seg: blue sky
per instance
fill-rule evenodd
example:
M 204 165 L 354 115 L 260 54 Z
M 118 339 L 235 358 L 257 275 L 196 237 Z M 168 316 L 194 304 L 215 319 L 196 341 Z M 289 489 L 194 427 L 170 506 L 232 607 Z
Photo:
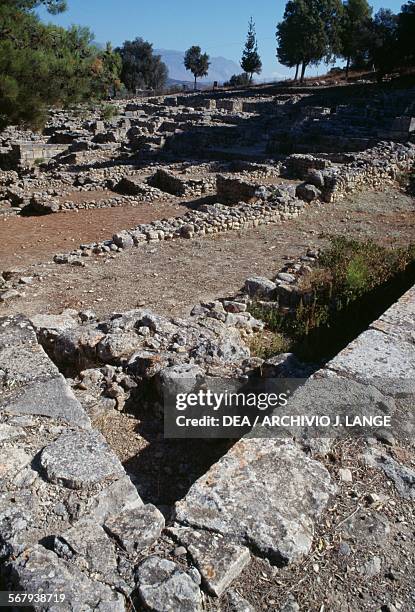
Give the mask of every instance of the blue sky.
M 67 12 L 58 16 L 51 16 L 43 9 L 38 12 L 43 19 L 65 26 L 76 24 L 89 26 L 95 34 L 96 40 L 103 43 L 110 41 L 115 45 L 119 45 L 125 40 L 140 36 L 153 43 L 155 48 L 183 50 L 194 44 L 198 44 L 212 56 L 222 56 L 239 62 L 250 16 L 255 20 L 260 52 L 263 60 L 263 77 L 274 77 L 287 73 L 287 69 L 278 65 L 275 54 L 275 26 L 282 16 L 286 2 L 279 0 L 211 0 L 204 2 L 191 0 L 68 0 L 69 8 Z M 398 12 L 402 3 L 398 0 L 377 0 L 372 2 L 375 11 L 382 6 Z

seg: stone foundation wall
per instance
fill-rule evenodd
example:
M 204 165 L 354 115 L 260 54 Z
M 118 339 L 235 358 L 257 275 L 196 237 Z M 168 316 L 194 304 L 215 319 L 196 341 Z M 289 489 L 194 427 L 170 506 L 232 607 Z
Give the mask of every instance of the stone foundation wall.
M 390 143 L 382 143 L 376 147 L 356 156 L 356 160 L 349 164 L 323 172 L 324 182 L 323 199 L 328 202 L 333 202 L 343 197 L 347 194 L 364 188 L 369 189 L 376 189 L 395 180 L 401 174 L 409 173 L 415 165 L 415 146 L 409 143 L 404 144 Z
M 49 144 L 39 143 L 20 143 L 12 146 L 14 154 L 20 165 L 25 166 L 33 166 L 36 160 L 40 160 L 44 161 L 52 158 L 64 152 L 68 149 L 68 145 Z
M 322 170 L 326 168 L 331 164 L 328 160 L 319 158 L 308 154 L 292 154 L 285 161 L 286 171 L 289 177 L 303 179 L 310 169 Z
M 258 183 L 253 181 L 243 180 L 239 178 L 229 177 L 221 175 L 217 175 L 216 184 L 216 190 L 219 201 L 224 203 L 248 202 L 259 198 L 256 195 L 258 188 Z

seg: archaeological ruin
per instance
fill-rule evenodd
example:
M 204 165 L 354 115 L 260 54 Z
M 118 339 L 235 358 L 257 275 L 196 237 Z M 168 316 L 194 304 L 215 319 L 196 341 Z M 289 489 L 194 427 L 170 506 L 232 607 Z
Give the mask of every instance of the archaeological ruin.
M 39 133 L 11 125 L 0 134 L 0 567 L 0 591 L 45 594 L 30 602 L 33 610 L 200 612 L 406 611 L 415 610 L 414 563 L 415 449 L 414 445 L 415 299 L 415 202 L 412 183 L 415 170 L 415 87 L 403 79 L 382 83 L 272 85 L 113 100 L 113 118 L 104 118 L 101 106 L 86 105 L 74 111 L 51 109 L 45 128 Z M 348 415 L 358 410 L 395 424 L 354 433 L 297 428 L 277 434 L 265 425 L 253 425 L 239 435 L 171 437 L 165 436 L 166 388 L 185 395 L 222 381 L 266 390 L 290 381 L 299 381 L 288 401 L 287 414 Z M 352 297 L 328 270 L 327 260 L 345 246 L 332 237 L 368 242 L 346 277 L 357 293 L 370 281 L 369 291 L 351 311 Z M 389 269 L 379 266 L 376 279 L 365 276 L 363 264 L 401 249 Z

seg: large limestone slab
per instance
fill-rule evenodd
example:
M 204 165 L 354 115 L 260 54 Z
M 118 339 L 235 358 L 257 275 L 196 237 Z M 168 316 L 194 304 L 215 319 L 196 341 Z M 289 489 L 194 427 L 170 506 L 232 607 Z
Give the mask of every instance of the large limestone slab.
M 34 331 L 28 320 L 20 316 L 0 318 L 0 413 L 34 415 L 45 416 L 55 419 L 60 419 L 86 427 L 90 427 L 90 421 L 65 380 L 38 342 Z
M 387 380 L 396 379 L 402 379 L 413 380 L 415 375 L 415 354 L 414 345 L 407 342 L 396 336 L 374 329 L 369 329 L 361 335 L 344 349 L 328 364 L 328 368 L 348 377 L 353 377 L 359 380 L 373 381 L 375 379 Z
M 49 417 L 55 419 L 62 419 L 69 423 L 73 423 L 86 428 L 90 427 L 90 421 L 63 376 L 59 374 L 55 377 L 47 380 L 39 380 L 23 387 L 15 393 L 5 399 L 0 405 L 0 414 L 2 411 L 12 414 L 36 415 Z
M 275 562 L 293 562 L 309 551 L 313 540 L 314 523 L 327 504 L 330 495 L 335 489 L 328 472 L 321 464 L 311 459 L 292 443 L 266 439 L 242 439 L 231 450 L 191 487 L 186 497 L 176 504 L 176 517 L 178 522 L 199 528 L 211 530 L 246 544 Z
M 415 288 L 413 287 L 408 291 L 375 322 L 369 327 L 391 335 L 405 342 L 415 343 Z
M 123 477 L 125 473 L 122 465 L 110 449 L 102 435 L 94 431 L 64 432 L 57 440 L 43 449 L 40 458 L 40 463 L 48 481 L 56 484 L 60 484 L 71 489 L 87 489 L 96 485 Z

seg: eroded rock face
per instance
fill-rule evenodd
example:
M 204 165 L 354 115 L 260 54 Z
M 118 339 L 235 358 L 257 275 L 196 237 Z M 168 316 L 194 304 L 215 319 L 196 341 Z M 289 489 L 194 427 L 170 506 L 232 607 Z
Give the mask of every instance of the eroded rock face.
M 242 439 L 201 478 L 193 485 L 184 499 L 176 504 L 176 517 L 178 522 L 200 528 L 211 530 L 248 545 L 276 562 L 290 562 L 298 559 L 309 551 L 312 541 L 315 521 L 324 509 L 335 488 L 326 469 L 320 464 L 310 459 L 295 445 L 276 440 L 260 439 Z

